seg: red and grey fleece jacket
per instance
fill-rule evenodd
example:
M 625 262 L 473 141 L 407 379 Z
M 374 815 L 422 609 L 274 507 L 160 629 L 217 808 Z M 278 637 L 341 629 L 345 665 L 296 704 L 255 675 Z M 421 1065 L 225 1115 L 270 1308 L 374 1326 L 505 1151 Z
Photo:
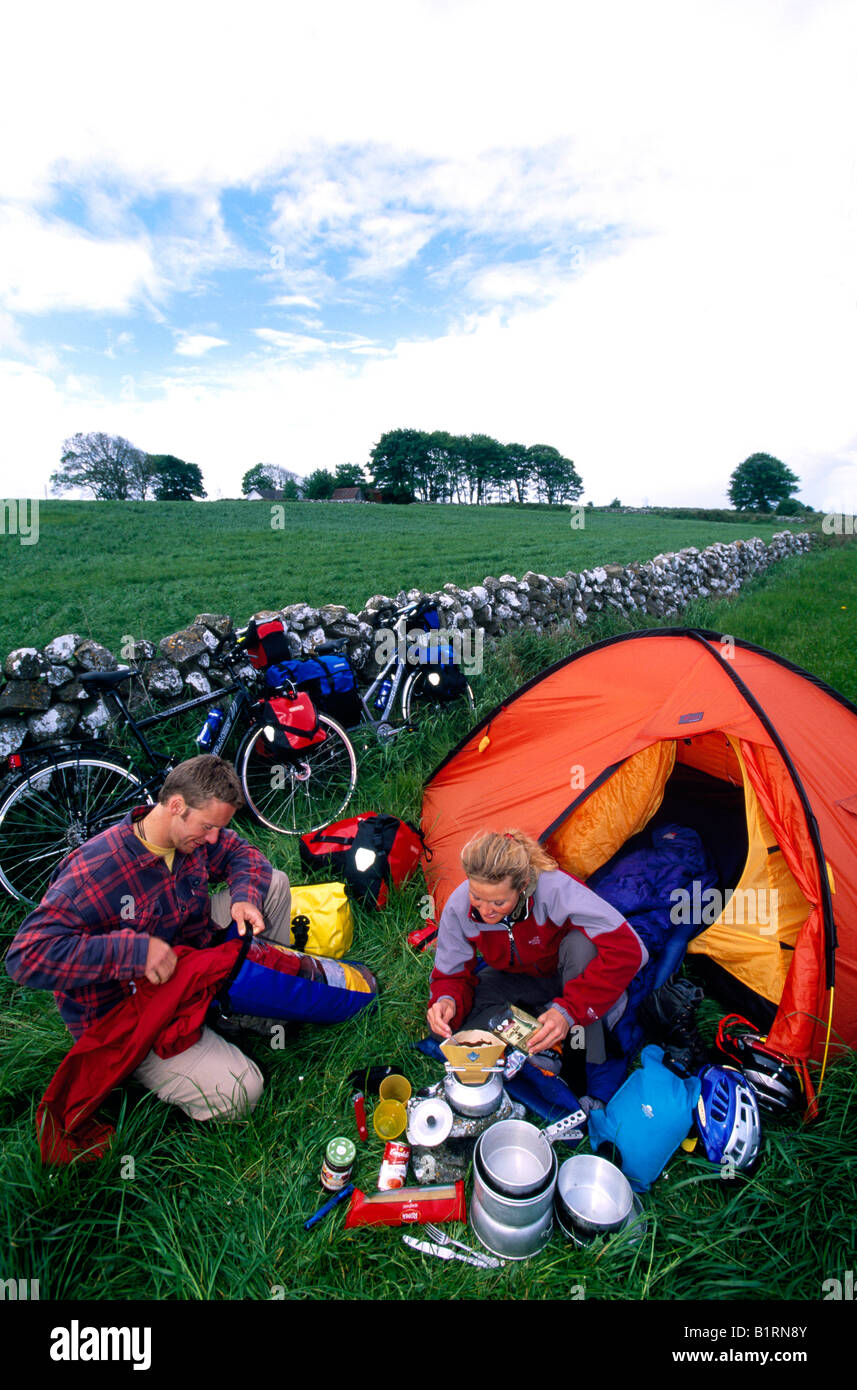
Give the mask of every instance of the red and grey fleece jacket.
M 272 866 L 260 852 L 228 828 L 222 829 L 215 844 L 204 844 L 188 854 L 176 853 L 172 873 L 163 859 L 144 848 L 132 825 L 152 808 L 142 806 L 74 851 L 60 864 L 39 906 L 26 918 L 11 945 L 6 959 L 6 971 L 17 983 L 53 990 L 64 1021 L 75 1038 L 132 993 L 134 981 L 144 975 L 149 936 L 156 936 L 170 944 L 202 948 L 210 946 L 214 934 L 209 908 L 209 884 L 227 883 L 233 901 L 246 901 L 261 909 L 272 880 Z
M 469 885 L 466 879 L 451 895 L 441 915 L 434 969 L 431 978 L 429 1007 L 445 996 L 453 1000 L 456 1007 L 451 1029 L 459 1028 L 472 1008 L 477 975 L 475 967 L 477 950 L 492 969 L 543 977 L 557 973 L 559 945 L 565 933 L 576 930 L 584 932 L 598 952 L 578 977 L 568 981 L 554 1004 L 572 1024 L 589 1025 L 608 1014 L 649 956 L 639 936 L 616 909 L 564 870 L 543 871 L 523 917 L 516 921 L 485 924 L 470 907 Z

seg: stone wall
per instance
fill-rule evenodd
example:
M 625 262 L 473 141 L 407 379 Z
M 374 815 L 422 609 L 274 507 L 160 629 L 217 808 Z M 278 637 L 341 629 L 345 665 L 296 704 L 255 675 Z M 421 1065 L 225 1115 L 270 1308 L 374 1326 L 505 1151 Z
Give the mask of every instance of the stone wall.
M 335 603 L 317 608 L 299 603 L 253 616 L 283 618 L 294 657 L 307 654 L 326 639 L 345 639 L 350 660 L 362 682 L 369 683 L 377 672 L 374 637 L 376 630 L 388 627 L 394 610 L 405 603 L 426 597 L 433 599 L 441 612 L 441 625 L 449 629 L 481 629 L 489 640 L 517 630 L 541 631 L 560 623 L 585 626 L 591 613 L 612 610 L 619 614 L 642 613 L 666 620 L 674 617 L 694 598 L 735 594 L 746 580 L 783 556 L 809 550 L 811 536 L 787 531 L 774 536 L 769 544 L 757 538 L 660 555 L 643 564 L 601 566 L 555 578 L 529 571 L 520 580 L 508 573 L 467 588 L 449 584 L 430 596 L 418 590 L 370 597 L 358 615 Z M 89 696 L 78 678 L 81 671 L 114 669 L 121 664 L 134 664 L 141 676 L 131 686 L 131 708 L 154 703 L 160 707 L 208 693 L 229 678 L 219 659 L 233 622 L 227 614 L 201 614 L 187 627 L 159 641 L 129 640 L 117 654 L 81 634 L 63 634 L 42 649 L 18 648 L 8 654 L 3 665 L 5 682 L 0 691 L 0 759 L 25 746 L 71 737 L 100 738 L 108 734 L 109 712 L 102 698 Z M 248 663 L 237 668 L 244 679 L 254 681 L 258 675 Z

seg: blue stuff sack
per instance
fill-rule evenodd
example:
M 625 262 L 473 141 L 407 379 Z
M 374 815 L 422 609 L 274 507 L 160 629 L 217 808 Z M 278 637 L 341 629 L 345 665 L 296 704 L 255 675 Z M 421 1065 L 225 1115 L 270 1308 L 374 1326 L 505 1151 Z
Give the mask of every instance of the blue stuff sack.
M 355 675 L 346 656 L 337 654 L 325 654 L 313 658 L 288 660 L 268 667 L 265 674 L 266 685 L 280 688 L 288 681 L 303 689 L 308 687 L 310 682 L 318 682 L 317 690 L 308 690 L 311 695 L 330 695 L 334 693 L 345 693 L 354 689 L 356 685 Z
M 214 1009 L 227 1018 L 235 1014 L 287 1021 L 329 1024 L 345 1021 L 364 1009 L 375 1005 L 378 989 L 375 977 L 366 967 L 356 962 L 314 956 L 250 935 L 230 975 L 215 996 Z M 228 930 L 224 939 L 231 939 L 238 934 L 234 924 Z
M 441 638 L 434 633 L 413 643 L 413 647 L 417 664 L 433 666 L 454 666 L 456 662 L 455 651 L 450 642 Z
M 615 1159 L 635 1192 L 647 1192 L 675 1151 L 690 1132 L 695 1109 L 701 1090 L 699 1077 L 681 1078 L 663 1065 L 663 1049 L 650 1044 L 640 1053 L 642 1064 L 617 1091 L 604 1110 L 592 1110 L 589 1115 L 589 1135 L 593 1152 L 611 1143 L 619 1151 Z
M 356 685 L 356 678 L 347 656 L 337 653 L 327 653 L 308 658 L 287 660 L 268 667 L 265 673 L 266 684 L 281 689 L 288 681 L 309 694 L 316 707 L 346 727 L 351 727 L 360 722 L 362 711 Z

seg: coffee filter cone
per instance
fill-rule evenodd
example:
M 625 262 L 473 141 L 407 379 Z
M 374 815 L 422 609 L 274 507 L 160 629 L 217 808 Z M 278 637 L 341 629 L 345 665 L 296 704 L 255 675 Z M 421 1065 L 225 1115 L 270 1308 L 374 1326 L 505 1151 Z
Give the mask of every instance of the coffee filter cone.
M 488 1080 L 491 1069 L 495 1067 L 505 1051 L 505 1045 L 487 1030 L 475 1029 L 461 1031 L 439 1045 L 457 1078 L 463 1085 L 480 1085 Z

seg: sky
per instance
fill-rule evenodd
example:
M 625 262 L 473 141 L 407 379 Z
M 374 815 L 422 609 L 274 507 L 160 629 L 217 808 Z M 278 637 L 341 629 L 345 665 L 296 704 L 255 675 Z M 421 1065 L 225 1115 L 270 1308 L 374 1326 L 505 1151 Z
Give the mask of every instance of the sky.
M 851 0 L 603 0 L 363 0 L 169 2 L 135 6 L 84 1 L 7 9 L 0 111 L 0 490 L 8 497 L 45 496 L 67 436 L 100 430 L 200 465 L 210 498 L 240 496 L 242 474 L 261 461 L 300 472 L 366 462 L 381 434 L 397 427 L 488 434 L 505 442 L 551 444 L 575 462 L 588 501 L 723 507 L 732 470 L 755 451 L 780 457 L 801 479 L 800 497 L 816 507 L 857 512 L 857 112 L 857 9 Z

